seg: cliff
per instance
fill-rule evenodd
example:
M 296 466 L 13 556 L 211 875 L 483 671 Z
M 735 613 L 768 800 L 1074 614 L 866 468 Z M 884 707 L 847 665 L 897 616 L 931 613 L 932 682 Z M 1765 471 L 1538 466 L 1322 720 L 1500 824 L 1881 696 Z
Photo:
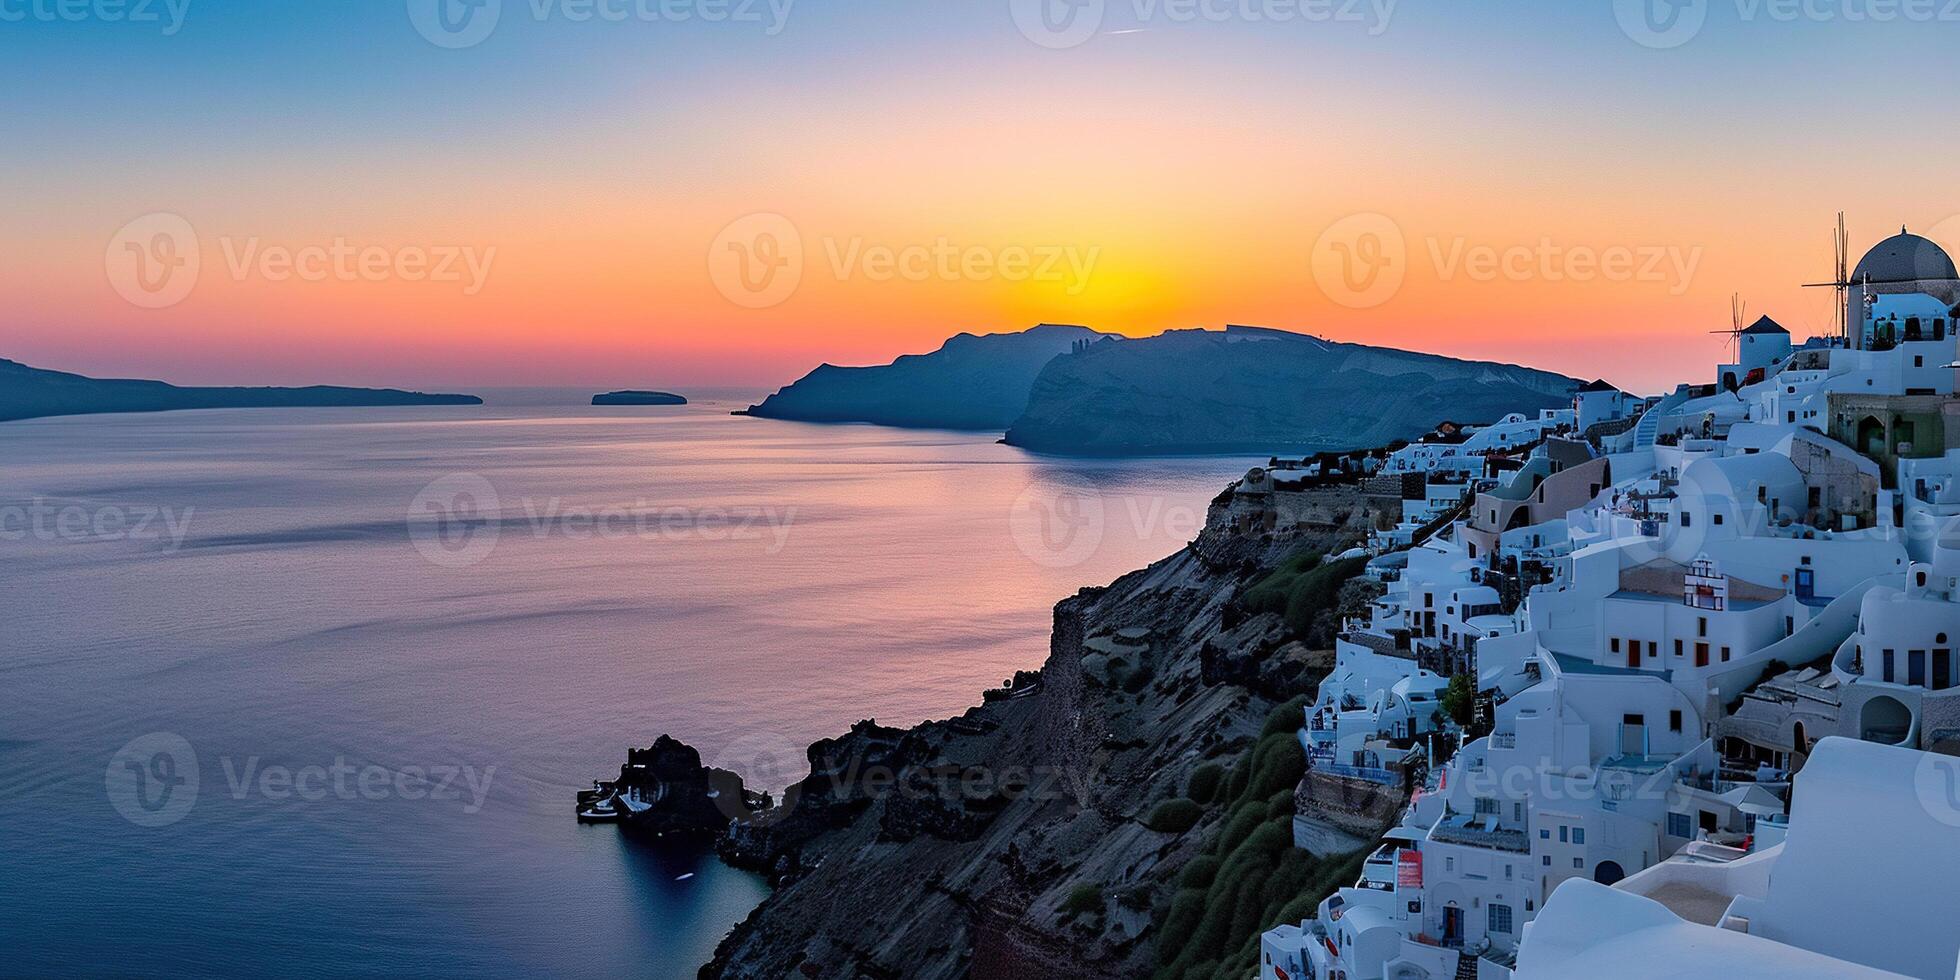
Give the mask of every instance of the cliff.
M 1223 331 L 1175 331 L 1148 339 L 1089 346 L 1048 363 L 1033 383 L 1026 409 L 1007 431 L 1006 442 L 1036 451 L 1080 455 L 1126 455 L 1239 452 L 1297 454 L 1381 445 L 1422 435 L 1440 420 L 1493 421 L 1511 412 L 1531 412 L 1568 403 L 1579 382 L 1559 375 L 1515 366 L 1322 340 L 1278 331 L 1237 327 Z
M 121 412 L 148 412 L 193 409 L 279 407 L 360 407 L 417 405 L 478 405 L 482 400 L 475 396 L 327 386 L 292 388 L 260 387 L 181 387 L 157 381 L 94 379 L 79 375 L 33 368 L 0 358 L 0 421 L 67 415 Z
M 1300 550 L 1343 547 L 1384 515 L 1378 505 L 1353 497 L 1348 521 L 1326 528 L 1241 532 L 1231 492 L 1221 495 L 1198 542 L 1105 588 L 1087 589 L 1056 606 L 1050 655 L 1038 675 L 1024 673 L 961 717 L 901 731 L 863 722 L 842 738 L 811 746 L 812 775 L 789 792 L 782 813 L 738 823 L 721 848 L 729 862 L 770 872 L 778 889 L 720 945 L 703 978 L 1058 978 L 1124 976 L 1210 976 L 1211 964 L 1178 961 L 1194 928 L 1241 957 L 1244 938 L 1205 917 L 1240 905 L 1273 912 L 1354 873 L 1347 859 L 1280 854 L 1290 836 L 1292 797 L 1305 762 L 1294 735 L 1300 704 L 1278 699 L 1310 694 L 1320 674 L 1261 675 L 1254 665 L 1287 643 L 1285 623 L 1276 614 L 1245 615 L 1234 601 L 1245 584 Z M 1249 848 L 1270 848 L 1274 872 L 1256 883 L 1214 874 L 1221 862 L 1253 862 Z M 1177 937 L 1168 957 L 1157 943 L 1160 932 Z M 1232 889 L 1232 899 L 1210 900 L 1212 888 Z M 1239 829 L 1249 821 L 1263 829 L 1247 837 Z
M 1020 332 L 987 335 L 959 334 L 930 354 L 902 356 L 888 365 L 864 367 L 822 366 L 743 413 L 759 417 L 814 422 L 863 422 L 894 426 L 982 430 L 1003 430 L 1027 405 L 1030 387 L 1045 365 L 1080 342 L 1105 336 L 1083 327 L 1044 325 Z

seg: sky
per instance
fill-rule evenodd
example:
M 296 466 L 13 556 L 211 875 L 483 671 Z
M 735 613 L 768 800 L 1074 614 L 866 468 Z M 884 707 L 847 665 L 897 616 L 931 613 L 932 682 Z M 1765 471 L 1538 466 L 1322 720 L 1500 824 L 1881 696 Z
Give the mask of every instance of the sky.
M 1960 251 L 1960 134 L 1939 111 L 1960 86 L 1960 7 L 1937 0 L 772 0 L 0 0 L 0 178 L 11 193 L 0 220 L 0 357 L 81 373 L 215 384 L 766 386 L 786 383 L 821 362 L 862 365 L 935 348 L 946 336 L 1069 322 L 1132 335 L 1235 322 L 1543 368 L 1647 391 L 1714 378 L 1734 295 L 1803 336 L 1830 329 L 1830 278 L 1835 213 L 1847 211 L 1854 255 L 1905 225 Z

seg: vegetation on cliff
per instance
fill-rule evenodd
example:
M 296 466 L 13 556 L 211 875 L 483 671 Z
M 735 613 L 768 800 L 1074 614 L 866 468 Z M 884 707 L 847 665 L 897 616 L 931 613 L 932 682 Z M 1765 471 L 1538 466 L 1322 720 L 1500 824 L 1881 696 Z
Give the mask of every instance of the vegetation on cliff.
M 1275 613 L 1283 618 L 1290 636 L 1316 649 L 1330 648 L 1343 611 L 1343 590 L 1365 567 L 1368 558 L 1359 557 L 1325 563 L 1321 552 L 1305 552 L 1291 558 L 1270 574 L 1246 589 L 1238 602 L 1246 613 Z
M 1293 793 L 1305 770 L 1305 758 L 1294 731 L 1310 698 L 1303 695 L 1272 710 L 1256 743 L 1242 755 L 1225 778 L 1214 806 L 1224 812 L 1202 854 L 1186 864 L 1175 894 L 1159 914 L 1155 931 L 1160 964 L 1155 980 L 1240 980 L 1257 968 L 1257 943 L 1260 932 L 1276 923 L 1304 919 L 1321 898 L 1357 875 L 1363 852 L 1325 860 L 1292 846 Z

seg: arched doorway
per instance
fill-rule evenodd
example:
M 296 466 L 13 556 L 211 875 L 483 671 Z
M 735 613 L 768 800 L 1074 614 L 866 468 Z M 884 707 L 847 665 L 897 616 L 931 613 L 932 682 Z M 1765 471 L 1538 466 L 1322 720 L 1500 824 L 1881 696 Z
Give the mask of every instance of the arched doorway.
M 1884 744 L 1898 744 L 1904 741 L 1909 733 L 1912 722 L 1912 713 L 1902 702 L 1890 696 L 1882 695 L 1872 698 L 1864 704 L 1860 715 L 1861 739 Z
M 1594 880 L 1601 884 L 1610 886 L 1625 878 L 1624 869 L 1615 861 L 1603 861 L 1594 870 Z
M 1882 455 L 1886 444 L 1884 424 L 1874 416 L 1866 416 L 1858 423 L 1856 431 L 1856 444 L 1860 451 L 1867 455 L 1876 456 Z

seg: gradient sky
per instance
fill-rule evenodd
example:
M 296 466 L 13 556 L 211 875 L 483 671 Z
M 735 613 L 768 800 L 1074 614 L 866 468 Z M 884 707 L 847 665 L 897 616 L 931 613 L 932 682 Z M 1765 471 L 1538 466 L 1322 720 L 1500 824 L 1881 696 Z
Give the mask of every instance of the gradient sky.
M 1848 20 L 1867 0 L 1812 2 L 1828 19 L 1776 20 L 1764 0 L 1711 0 L 1701 33 L 1672 50 L 1636 44 L 1607 3 L 1405 0 L 1361 23 L 1250 22 L 1224 3 L 1225 21 L 1185 22 L 1110 0 L 1099 34 L 1078 47 L 1051 51 L 1022 35 L 1007 0 L 801 0 L 772 37 L 761 23 L 575 22 L 549 0 L 507 0 L 492 35 L 460 51 L 429 44 L 400 0 L 191 1 L 181 27 L 40 16 L 58 0 L 0 0 L 0 165 L 11 200 L 0 212 L 0 355 L 44 367 L 195 383 L 352 383 L 414 386 L 783 384 L 819 362 L 868 363 L 935 347 L 946 335 L 1068 321 L 1131 334 L 1233 322 L 1531 365 L 1646 389 L 1713 376 L 1734 291 L 1802 336 L 1829 326 L 1829 291 L 1798 288 L 1829 277 L 1834 212 L 1848 210 L 1855 253 L 1906 223 L 1960 250 L 1960 133 L 1943 121 L 1960 79 L 1960 23 Z M 394 278 L 298 282 L 232 271 L 225 250 L 333 244 L 496 249 L 481 290 Z M 1095 260 L 1079 284 L 960 276 L 888 281 L 834 265 L 830 253 L 943 241 L 994 256 L 1011 247 L 1069 249 Z M 131 306 L 112 288 L 104 254 L 127 221 L 156 212 L 180 214 L 195 229 L 203 266 L 188 299 L 162 310 Z M 801 285 L 779 304 L 756 310 L 729 301 L 710 276 L 710 253 L 724 227 L 758 211 L 788 217 L 804 245 Z M 1361 310 L 1336 302 L 1315 278 L 1314 247 L 1329 226 L 1360 212 L 1385 216 L 1407 242 L 1405 282 L 1385 302 Z M 1567 280 L 1531 267 L 1492 279 L 1437 265 L 1458 250 L 1538 249 L 1541 245 L 1693 260 L 1692 277 Z

